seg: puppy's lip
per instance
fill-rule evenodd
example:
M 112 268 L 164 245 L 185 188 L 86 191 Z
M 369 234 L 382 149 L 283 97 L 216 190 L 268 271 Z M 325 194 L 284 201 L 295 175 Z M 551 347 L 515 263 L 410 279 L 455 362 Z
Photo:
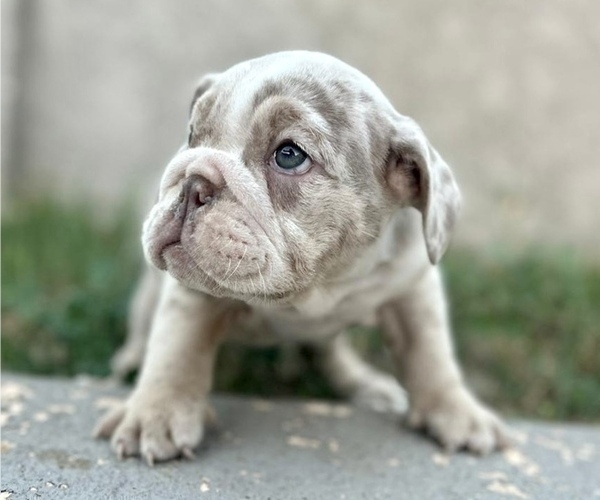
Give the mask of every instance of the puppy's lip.
M 294 290 L 282 291 L 280 292 L 266 293 L 259 291 L 255 293 L 243 292 L 236 292 L 224 286 L 221 286 L 222 291 L 226 292 L 223 296 L 240 300 L 249 304 L 274 306 L 275 305 L 287 305 L 291 299 L 295 297 L 298 292 Z
M 163 271 L 167 269 L 166 257 L 165 255 L 168 250 L 176 246 L 177 245 L 181 246 L 181 241 L 179 240 L 177 241 L 171 242 L 164 245 L 158 253 L 158 259 L 161 265 L 160 268 Z
M 166 271 L 176 279 L 182 282 L 185 282 L 185 276 L 196 273 L 199 269 L 196 263 L 188 252 L 183 244 L 180 242 L 174 242 L 164 247 L 160 255 L 160 257 L 164 263 L 164 271 Z M 185 286 L 190 286 L 187 282 Z
M 164 271 L 167 267 L 165 256 L 165 252 L 170 248 L 181 243 L 183 225 L 181 217 L 178 217 L 175 211 L 169 212 L 167 220 L 159 226 L 159 230 L 155 230 L 152 242 L 150 246 L 150 252 L 151 259 L 155 266 Z
M 261 294 L 250 294 L 242 299 L 246 302 L 250 304 L 254 304 L 260 306 L 279 306 L 281 307 L 290 305 L 291 300 L 295 298 L 298 292 L 294 291 L 288 291 L 286 292 L 280 292 L 264 296 Z

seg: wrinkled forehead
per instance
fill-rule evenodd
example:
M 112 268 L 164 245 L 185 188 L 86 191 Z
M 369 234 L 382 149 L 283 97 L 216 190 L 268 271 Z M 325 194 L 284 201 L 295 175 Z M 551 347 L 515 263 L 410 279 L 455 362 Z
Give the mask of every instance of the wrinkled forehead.
M 332 57 L 314 53 L 292 52 L 271 55 L 236 65 L 221 75 L 216 83 L 194 106 L 193 120 L 197 125 L 196 133 L 199 139 L 213 144 L 226 142 L 233 147 L 240 146 L 258 126 L 271 139 L 279 133 L 287 132 L 308 136 L 315 140 L 322 140 L 321 146 L 332 148 L 337 141 L 347 139 L 353 134 L 369 135 L 369 130 L 360 130 L 368 126 L 365 115 L 381 109 L 391 109 L 391 105 L 373 82 L 357 70 Z
M 317 53 L 290 52 L 275 54 L 243 63 L 233 67 L 222 75 L 222 86 L 236 89 L 231 94 L 231 111 L 238 115 L 254 110 L 269 97 L 282 96 L 299 99 L 306 103 L 327 105 L 331 108 L 341 107 L 350 100 L 375 101 L 387 101 L 378 87 L 366 76 L 354 68 L 330 56 Z

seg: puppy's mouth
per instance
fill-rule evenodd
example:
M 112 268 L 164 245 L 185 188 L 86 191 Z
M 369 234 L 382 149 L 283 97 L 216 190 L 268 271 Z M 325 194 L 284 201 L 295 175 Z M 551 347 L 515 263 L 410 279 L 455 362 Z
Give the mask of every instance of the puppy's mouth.
M 176 252 L 180 253 L 184 249 L 179 238 L 178 240 L 170 243 L 166 244 L 163 248 L 159 253 L 159 257 L 161 264 L 161 270 L 168 270 L 167 259 L 167 252 L 172 249 Z
M 178 221 L 176 217 L 172 217 L 166 223 L 162 224 L 160 230 L 153 232 L 155 233 L 149 246 L 148 254 L 151 261 L 157 268 L 163 271 L 167 271 L 167 252 L 171 249 L 178 247 L 183 248 L 181 240 L 183 227 L 183 223 Z
M 148 223 L 147 255 L 153 264 L 160 269 L 166 271 L 188 287 L 217 296 L 240 299 L 249 302 L 282 302 L 295 294 L 281 278 L 281 259 L 261 225 L 234 200 L 221 199 L 208 207 L 203 207 L 182 217 L 177 201 L 152 222 Z
M 182 243 L 178 242 L 167 245 L 162 252 L 162 258 L 165 264 L 165 270 L 182 283 L 192 289 L 208 293 L 215 296 L 240 300 L 245 302 L 266 305 L 285 303 L 298 294 L 298 290 L 271 290 L 265 281 L 261 281 L 261 275 L 259 271 L 254 275 L 248 275 L 241 277 L 236 277 L 234 268 L 229 268 L 224 278 L 216 277 L 214 271 L 201 267 Z

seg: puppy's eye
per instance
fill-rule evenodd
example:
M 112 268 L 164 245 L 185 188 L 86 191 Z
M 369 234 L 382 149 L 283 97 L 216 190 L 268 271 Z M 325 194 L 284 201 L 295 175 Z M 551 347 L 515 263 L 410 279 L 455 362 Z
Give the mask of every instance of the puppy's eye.
M 307 171 L 311 165 L 311 161 L 307 154 L 299 147 L 296 144 L 288 142 L 278 147 L 274 153 L 274 161 L 276 165 L 282 172 L 294 175 L 298 175 Z

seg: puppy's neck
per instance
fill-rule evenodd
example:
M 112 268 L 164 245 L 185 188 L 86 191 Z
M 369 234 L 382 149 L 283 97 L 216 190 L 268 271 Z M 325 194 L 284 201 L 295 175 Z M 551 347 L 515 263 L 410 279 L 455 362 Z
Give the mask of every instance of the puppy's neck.
M 397 266 L 411 266 L 417 270 L 428 263 L 424 243 L 420 239 L 421 227 L 420 215 L 413 209 L 404 209 L 394 213 L 383 225 L 379 237 L 360 254 L 353 263 L 337 276 L 319 284 L 309 290 L 300 298 L 293 303 L 292 307 L 303 314 L 312 317 L 323 316 L 334 310 L 338 304 L 351 295 L 370 292 L 378 283 L 385 285 L 381 280 L 387 280 L 391 283 L 394 279 L 394 271 Z
M 402 209 L 395 212 L 383 222 L 378 238 L 361 253 L 352 264 L 345 269 L 342 273 L 326 282 L 324 286 L 338 286 L 350 282 L 354 283 L 371 275 L 374 271 L 382 266 L 389 265 L 400 258 L 407 250 L 407 244 L 412 241 L 419 241 L 420 225 L 420 215 L 413 209 Z

